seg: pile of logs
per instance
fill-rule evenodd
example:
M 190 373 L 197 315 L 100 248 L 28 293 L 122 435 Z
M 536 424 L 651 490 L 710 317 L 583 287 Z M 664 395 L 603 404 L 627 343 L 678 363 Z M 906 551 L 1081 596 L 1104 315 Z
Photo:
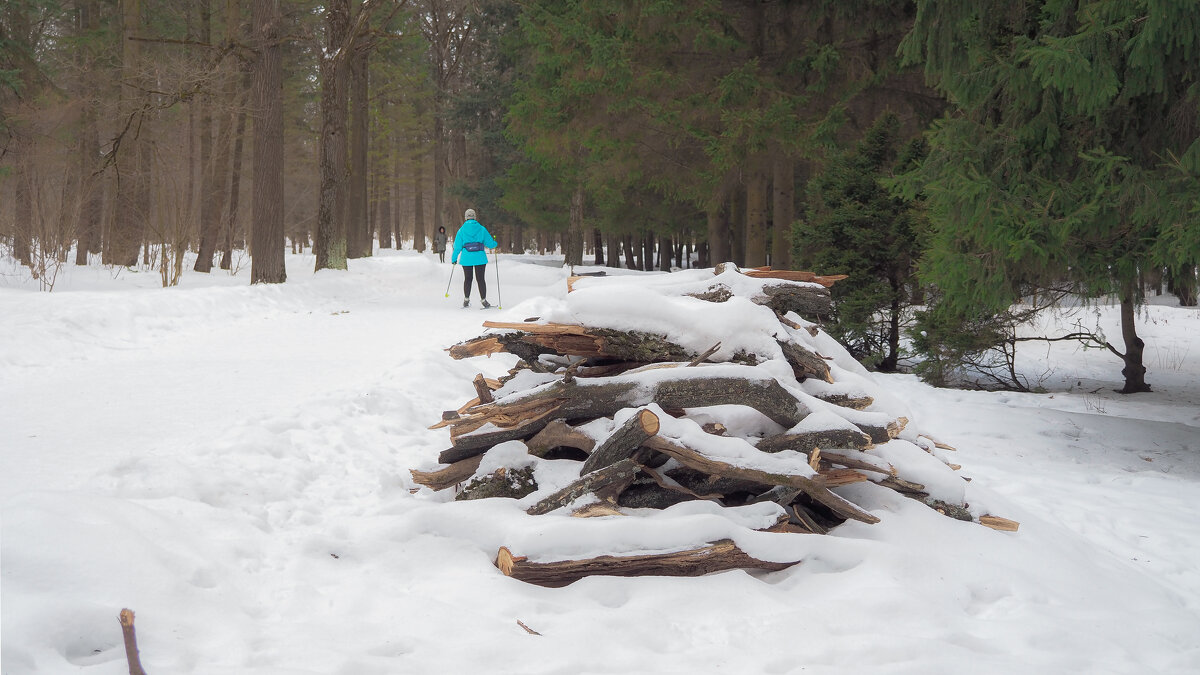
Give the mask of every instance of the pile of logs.
M 528 505 L 529 515 L 565 512 L 580 516 L 636 515 L 639 509 L 664 509 L 688 500 L 707 500 L 732 507 L 771 501 L 780 506 L 772 532 L 823 534 L 847 520 L 876 524 L 880 518 L 835 492 L 838 487 L 868 480 L 923 502 L 945 515 L 1003 530 L 1016 530 L 1016 523 L 991 516 L 974 517 L 965 505 L 938 498 L 873 452 L 885 443 L 911 442 L 944 471 L 959 467 L 935 458 L 934 451 L 953 449 L 906 429 L 909 420 L 874 409 L 874 399 L 855 387 L 839 387 L 835 376 L 844 372 L 829 355 L 817 352 L 818 318 L 830 310 L 829 286 L 839 279 L 804 272 L 738 269 L 729 264 L 717 268 L 712 282 L 682 292 L 695 303 L 749 302 L 770 308 L 779 322 L 769 336 L 778 349 L 723 349 L 721 341 L 704 350 L 663 334 L 531 319 L 520 323 L 485 322 L 488 333 L 448 348 L 455 360 L 503 352 L 518 356 L 518 366 L 498 381 L 475 377 L 475 398 L 444 416 L 433 428 L 449 427 L 451 446 L 438 456 L 439 469 L 411 472 L 416 483 L 436 490 L 457 489 L 456 500 L 490 497 L 524 498 L 540 490 L 545 495 Z M 589 575 L 695 575 L 733 568 L 781 569 L 800 561 L 773 562 L 754 559 L 727 538 L 680 551 L 547 562 L 532 562 L 502 546 L 495 563 L 507 575 L 535 584 L 557 587 Z M 513 441 L 522 442 L 531 456 L 578 461 L 578 479 L 561 486 L 538 486 L 531 468 L 503 467 L 478 476 L 484 454 L 497 445 Z M 719 420 L 723 413 L 742 418 L 747 407 L 765 419 L 756 432 Z M 728 326 L 728 343 L 744 344 L 743 326 Z M 596 279 L 586 284 L 599 291 L 606 282 Z

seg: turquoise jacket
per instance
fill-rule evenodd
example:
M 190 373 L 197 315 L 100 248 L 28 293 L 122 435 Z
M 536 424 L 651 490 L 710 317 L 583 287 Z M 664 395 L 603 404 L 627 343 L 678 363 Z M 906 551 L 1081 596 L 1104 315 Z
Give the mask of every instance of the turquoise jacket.
M 484 227 L 476 219 L 468 219 L 455 234 L 451 260 L 452 264 L 458 264 L 461 253 L 461 265 L 468 266 L 485 265 L 488 261 L 486 250 L 468 251 L 463 249 L 464 244 L 471 242 L 481 242 L 485 248 L 496 248 L 498 245 L 496 241 Z

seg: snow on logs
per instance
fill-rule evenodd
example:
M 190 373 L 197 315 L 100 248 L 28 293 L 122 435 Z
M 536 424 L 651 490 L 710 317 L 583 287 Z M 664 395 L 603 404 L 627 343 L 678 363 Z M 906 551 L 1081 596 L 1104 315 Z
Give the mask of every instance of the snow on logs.
M 689 501 L 708 500 L 732 514 L 740 508 L 767 509 L 773 520 L 752 529 L 822 534 L 848 520 L 876 524 L 871 491 L 837 492 L 845 486 L 868 483 L 920 501 L 948 517 L 973 520 L 997 530 L 1015 531 L 1018 523 L 987 514 L 973 515 L 965 501 L 966 481 L 934 453 L 952 449 L 908 428 L 908 419 L 875 402 L 882 392 L 842 348 L 801 317 L 829 312 L 828 286 L 839 279 L 792 271 L 740 270 L 728 263 L 706 278 L 697 271 L 650 278 L 574 279 L 564 307 L 522 323 L 483 322 L 489 333 L 448 348 L 452 358 L 462 359 L 502 352 L 517 356 L 518 365 L 501 380 L 474 379 L 476 397 L 430 428 L 449 427 L 451 446 L 438 455 L 438 469 L 411 472 L 415 483 L 438 491 L 458 486 L 456 500 L 501 496 L 528 501 L 526 513 L 633 518 Z M 561 586 L 590 575 L 697 575 L 734 568 L 778 570 L 800 561 L 761 561 L 724 539 L 580 558 L 533 561 L 502 546 L 494 563 L 508 576 L 544 586 Z M 570 479 L 560 470 L 537 473 L 537 461 L 577 461 L 577 478 Z M 524 460 L 512 462 L 513 440 L 525 446 Z M 608 301 L 621 283 L 621 308 Z

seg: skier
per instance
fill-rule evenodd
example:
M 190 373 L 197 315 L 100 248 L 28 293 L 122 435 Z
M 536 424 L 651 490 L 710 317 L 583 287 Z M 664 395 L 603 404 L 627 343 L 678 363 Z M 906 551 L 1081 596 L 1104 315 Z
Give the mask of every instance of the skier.
M 445 251 L 448 237 L 444 227 L 439 225 L 437 233 L 435 233 L 433 240 L 433 251 L 439 254 L 440 262 L 445 263 Z
M 486 248 L 495 248 L 499 245 L 490 234 L 476 219 L 476 212 L 472 209 L 466 209 L 464 216 L 465 221 L 455 234 L 451 262 L 457 264 L 461 253 L 464 270 L 464 295 L 463 308 L 469 307 L 472 284 L 472 274 L 478 285 L 483 309 L 492 307 L 486 298 L 486 287 L 484 277 L 487 260 Z

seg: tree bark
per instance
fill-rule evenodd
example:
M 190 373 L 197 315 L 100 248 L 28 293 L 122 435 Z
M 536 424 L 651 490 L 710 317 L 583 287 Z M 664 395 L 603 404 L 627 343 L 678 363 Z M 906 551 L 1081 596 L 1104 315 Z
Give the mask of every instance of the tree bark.
M 794 165 L 791 159 L 781 154 L 775 157 L 773 164 L 773 197 L 772 201 L 773 211 L 772 234 L 770 263 L 774 268 L 789 269 L 791 262 L 791 228 L 795 219 L 794 176 Z
M 767 255 L 767 219 L 768 185 L 766 173 L 761 167 L 755 166 L 750 171 L 746 181 L 745 260 L 744 264 L 751 267 L 765 266 L 768 262 Z
M 350 103 L 350 165 L 348 192 L 347 255 L 350 259 L 370 256 L 373 251 L 371 231 L 368 222 L 368 198 L 367 179 L 368 175 L 369 93 L 369 49 L 367 45 L 361 44 L 354 47 L 349 57 Z
M 532 584 L 548 587 L 561 587 L 588 576 L 598 575 L 627 577 L 634 576 L 697 576 L 733 569 L 758 569 L 776 571 L 790 567 L 800 562 L 767 562 L 749 556 L 731 540 L 721 540 L 700 547 L 678 552 L 620 556 L 601 556 L 587 559 L 537 563 L 513 554 L 507 547 L 500 547 L 495 565 L 507 576 Z
M 564 254 L 564 266 L 581 266 L 583 262 L 584 216 L 583 212 L 584 204 L 584 191 L 582 183 L 578 183 L 572 194 L 570 204 L 568 229 Z
M 647 409 L 641 409 L 634 414 L 606 438 L 596 446 L 580 469 L 580 476 L 585 475 L 629 458 L 634 454 L 645 440 L 659 432 L 659 417 Z
M 586 494 L 594 494 L 609 501 L 615 501 L 620 492 L 632 482 L 641 468 L 634 460 L 627 458 L 585 475 L 558 491 L 544 498 L 526 510 L 529 515 L 542 515 L 568 505 Z
M 130 675 L 146 675 L 140 661 L 140 657 L 136 639 L 136 633 L 134 624 L 135 618 L 134 611 L 127 609 L 122 609 L 119 614 L 119 620 L 121 627 L 128 668 Z
M 732 257 L 729 240 L 730 233 L 728 224 L 722 215 L 723 200 L 715 200 L 706 212 L 708 245 L 707 266 L 712 266 L 719 263 L 731 261 Z
M 320 188 L 316 230 L 314 240 L 315 270 L 330 269 L 347 269 L 347 227 L 345 210 L 347 146 L 346 134 L 347 120 L 347 56 L 344 51 L 349 31 L 349 0 L 330 0 L 326 7 L 326 53 L 322 57 L 320 66 L 321 86 L 321 134 L 319 155 Z
M 1131 277 L 1124 280 L 1122 285 L 1120 310 L 1122 335 L 1125 347 L 1125 351 L 1123 355 L 1124 367 L 1121 371 L 1125 379 L 1124 387 L 1118 392 L 1126 394 L 1151 391 L 1151 386 L 1145 382 L 1146 369 L 1143 363 L 1144 342 L 1136 333 L 1135 279 Z
M 219 229 L 220 205 L 219 190 L 216 185 L 216 166 L 213 150 L 213 96 L 206 91 L 195 98 L 195 104 L 199 109 L 200 165 L 200 183 L 199 248 L 193 271 L 207 273 L 211 271 Z M 206 44 L 211 44 L 212 24 L 211 0 L 198 0 L 200 23 L 199 41 Z
M 284 210 L 283 157 L 282 65 L 279 41 L 281 16 L 279 0 L 253 0 L 252 25 L 256 39 L 257 53 L 253 71 L 252 106 L 255 117 L 253 147 L 254 185 L 251 283 L 281 283 L 286 281 L 284 254 L 285 237 L 283 219 Z

